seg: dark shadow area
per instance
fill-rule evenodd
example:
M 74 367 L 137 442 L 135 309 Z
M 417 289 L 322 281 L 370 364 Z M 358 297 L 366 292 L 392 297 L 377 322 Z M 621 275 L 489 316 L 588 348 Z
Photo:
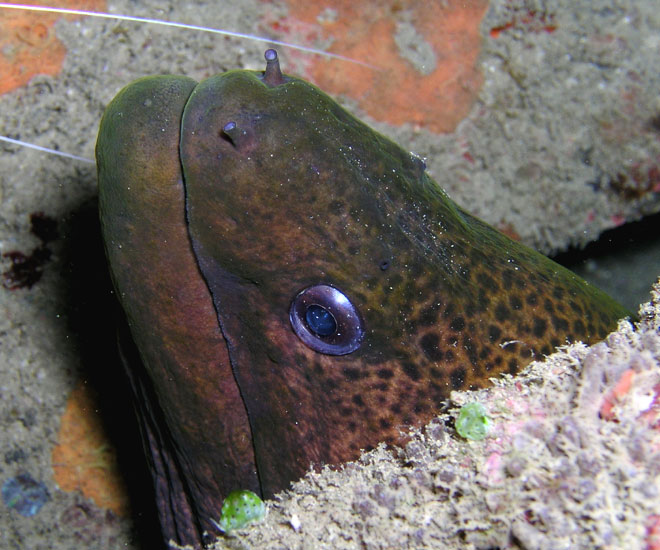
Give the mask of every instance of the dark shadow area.
M 98 404 L 107 433 L 116 449 L 120 468 L 128 488 L 137 541 L 141 548 L 152 550 L 164 549 L 156 508 L 151 474 L 148 469 L 136 419 L 131 388 L 120 359 L 117 346 L 117 323 L 124 320 L 114 295 L 106 264 L 98 215 L 97 197 L 93 197 L 69 214 L 60 227 L 62 238 L 63 291 L 70 331 L 80 352 L 83 374 L 100 396 Z
M 611 295 L 630 310 L 635 311 L 640 303 L 648 300 L 650 288 L 660 275 L 660 214 L 656 214 L 611 230 L 604 232 L 598 240 L 591 243 L 582 249 L 573 248 L 552 258 Z

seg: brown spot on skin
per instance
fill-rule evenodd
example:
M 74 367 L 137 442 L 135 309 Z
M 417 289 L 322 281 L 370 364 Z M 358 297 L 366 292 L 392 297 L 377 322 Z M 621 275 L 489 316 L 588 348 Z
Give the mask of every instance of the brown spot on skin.
M 541 338 L 545 335 L 547 328 L 547 320 L 536 317 L 535 316 L 533 324 L 533 333 L 537 338 Z
M 357 405 L 361 407 L 363 407 L 365 404 L 360 394 L 355 394 L 352 398 L 352 402 Z
M 405 362 L 402 366 L 404 372 L 412 381 L 417 381 L 421 379 L 421 375 L 419 369 L 415 364 L 410 362 Z
M 458 332 L 462 331 L 465 327 L 465 321 L 463 317 L 459 316 L 453 319 L 450 324 L 450 329 L 453 331 Z
M 517 374 L 518 370 L 518 364 L 517 360 L 513 359 L 510 359 L 507 364 L 508 366 L 508 374 L 514 375 Z
M 561 317 L 555 316 L 553 314 L 552 318 L 552 322 L 555 329 L 562 332 L 567 332 L 569 329 L 569 324 L 567 320 Z
M 344 377 L 348 380 L 353 381 L 359 380 L 361 377 L 362 379 L 363 374 L 359 369 L 346 367 L 343 370 Z
M 515 277 L 513 281 L 515 286 L 519 289 L 522 290 L 526 288 L 527 287 L 527 283 L 524 279 L 519 277 Z
M 389 380 L 387 379 L 391 379 L 394 375 L 393 371 L 391 369 L 385 368 L 380 368 L 376 373 L 379 378 Z
M 477 302 L 478 304 L 477 312 L 483 312 L 488 308 L 490 303 L 490 299 L 488 293 L 483 289 L 479 289 Z
M 441 304 L 433 304 L 427 308 L 423 310 L 420 316 L 419 322 L 421 326 L 431 326 L 436 322 L 438 314 L 438 310 Z
M 339 200 L 334 200 L 330 202 L 329 207 L 329 211 L 336 216 L 339 217 L 341 216 L 345 209 L 345 204 L 343 201 Z
M 468 358 L 470 362 L 476 370 L 478 365 L 478 360 L 477 353 L 475 348 L 475 344 L 474 344 L 469 336 L 465 335 L 463 339 L 463 348 L 466 350 Z
M 478 284 L 483 288 L 492 292 L 496 292 L 499 290 L 499 286 L 491 276 L 485 273 L 479 273 L 477 277 Z
M 570 300 L 569 303 L 570 308 L 576 313 L 580 315 L 584 314 L 583 313 L 582 307 L 576 302 L 574 300 Z
M 435 408 L 436 411 L 442 410 L 442 409 L 445 404 L 446 400 L 444 396 L 446 391 L 444 387 L 443 388 L 439 388 L 437 392 L 433 397 L 433 401 Z
M 511 271 L 507 269 L 503 272 L 501 277 L 502 283 L 505 288 L 510 288 L 512 287 L 515 280 L 518 279 Z
M 510 310 L 505 304 L 499 303 L 495 309 L 495 316 L 496 320 L 502 322 L 508 320 L 510 316 Z
M 451 371 L 449 376 L 452 389 L 457 390 L 461 389 L 461 388 L 465 382 L 466 374 L 466 369 L 463 367 L 457 367 Z
M 493 342 L 499 341 L 501 334 L 501 330 L 498 326 L 492 325 L 490 325 L 488 329 L 489 333 L 489 339 L 492 343 Z
M 503 347 L 504 351 L 508 354 L 517 354 L 519 349 L 519 345 L 518 342 L 512 341 L 513 342 L 508 342 L 506 346 Z
M 512 295 L 509 300 L 510 307 L 514 310 L 518 310 L 522 309 L 522 303 L 519 296 L 515 295 Z
M 399 286 L 400 284 L 404 282 L 403 277 L 399 274 L 395 274 L 388 278 L 388 280 L 389 286 L 394 288 Z M 409 289 L 407 290 L 414 292 L 414 286 L 411 285 Z
M 432 361 L 441 361 L 444 355 L 442 351 L 439 347 L 439 339 L 436 333 L 426 333 L 420 341 L 420 345 L 426 357 Z
M 440 379 L 443 378 L 443 374 L 441 370 L 435 367 L 430 369 L 430 373 L 432 377 L 436 379 Z

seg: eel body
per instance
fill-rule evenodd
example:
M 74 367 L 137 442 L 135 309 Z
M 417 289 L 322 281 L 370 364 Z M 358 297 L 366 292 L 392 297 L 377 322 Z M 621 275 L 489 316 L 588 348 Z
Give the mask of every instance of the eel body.
M 234 489 L 248 489 L 269 498 L 315 465 L 342 463 L 381 442 L 398 443 L 403 428 L 428 422 L 453 390 L 479 388 L 501 373 L 515 373 L 524 365 L 570 340 L 592 342 L 605 336 L 627 312 L 607 296 L 552 261 L 510 239 L 456 206 L 427 174 L 423 162 L 346 112 L 336 102 L 306 81 L 281 74 L 275 52 L 269 50 L 265 72 L 231 71 L 198 83 L 184 77 L 166 76 L 141 79 L 123 89 L 106 109 L 97 144 L 101 221 L 111 275 L 140 357 L 125 347 L 154 478 L 164 537 L 201 547 L 219 514 L 223 497 Z

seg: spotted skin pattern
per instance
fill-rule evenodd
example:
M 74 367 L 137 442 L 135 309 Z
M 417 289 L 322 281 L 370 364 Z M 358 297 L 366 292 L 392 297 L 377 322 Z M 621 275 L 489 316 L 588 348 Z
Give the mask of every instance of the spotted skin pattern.
M 98 148 L 101 214 L 112 275 L 148 375 L 163 410 L 166 425 L 159 428 L 173 441 L 172 450 L 151 447 L 166 465 L 154 477 L 178 480 L 159 503 L 166 536 L 200 545 L 194 533 L 213 528 L 204 518 L 213 516 L 218 496 L 235 489 L 251 489 L 267 498 L 304 474 L 312 464 L 338 464 L 381 442 L 399 443 L 402 429 L 429 421 L 453 391 L 484 387 L 499 373 L 515 374 L 522 366 L 570 340 L 592 342 L 606 335 L 628 312 L 595 288 L 541 255 L 513 241 L 456 206 L 427 174 L 421 161 L 353 117 L 317 88 L 302 80 L 269 72 L 232 71 L 197 84 L 163 77 L 140 81 L 120 94 L 108 108 L 101 127 Z M 361 346 L 349 355 L 323 355 L 306 346 L 293 332 L 288 316 L 291 301 L 303 288 L 327 283 L 341 290 L 361 313 L 366 331 Z M 180 329 L 192 317 L 202 322 L 187 302 L 168 307 L 188 285 L 196 285 L 196 300 L 215 311 L 204 323 L 223 358 L 214 362 L 204 348 L 204 338 L 173 360 L 177 338 L 151 335 Z M 183 114 L 171 111 L 157 99 L 171 95 L 183 96 Z M 165 207 L 160 201 L 161 189 L 178 190 Z M 164 126 L 170 136 L 168 146 L 160 145 Z M 171 509 L 178 500 L 187 501 L 183 512 Z M 172 224 L 171 234 L 159 227 L 165 218 Z M 148 158 L 160 159 L 156 168 L 149 164 Z

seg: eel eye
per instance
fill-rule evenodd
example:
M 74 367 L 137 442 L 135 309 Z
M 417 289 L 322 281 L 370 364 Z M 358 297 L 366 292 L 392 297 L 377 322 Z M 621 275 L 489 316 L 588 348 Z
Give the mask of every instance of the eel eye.
M 289 313 L 290 320 L 293 330 L 303 343 L 315 351 L 330 355 L 345 355 L 351 353 L 359 348 L 364 334 L 363 324 L 356 308 L 344 294 L 337 288 L 323 284 L 308 287 L 299 292 L 293 299 Z

